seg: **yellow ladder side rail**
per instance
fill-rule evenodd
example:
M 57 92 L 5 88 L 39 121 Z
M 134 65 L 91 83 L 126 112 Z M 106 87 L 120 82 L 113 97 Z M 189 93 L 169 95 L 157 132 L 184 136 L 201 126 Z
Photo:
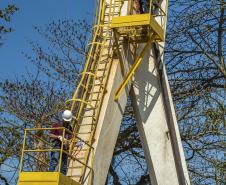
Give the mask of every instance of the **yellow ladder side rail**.
M 100 0 L 101 2 L 101 12 L 100 10 L 101 13 L 99 18 L 100 22 L 98 23 L 101 23 L 101 25 L 104 20 L 104 16 L 106 4 L 106 0 Z
M 105 38 L 105 41 L 107 37 L 111 38 L 107 35 L 109 35 L 109 29 L 110 31 L 109 23 L 107 27 L 104 25 L 102 26 L 107 28 L 107 31 L 105 31 L 105 35 L 102 36 Z M 87 61 L 88 65 L 87 63 L 87 68 L 86 66 L 84 71 L 87 71 L 89 64 L 90 64 L 89 61 Z M 93 135 L 92 133 L 90 136 L 90 143 L 92 143 L 91 140 L 92 142 Z M 105 1 L 102 7 L 103 9 L 105 6 L 106 1 Z M 85 81 L 87 82 L 85 83 L 89 85 L 89 81 Z M 95 61 L 95 60 L 93 60 L 92 62 L 94 65 Z M 82 82 L 83 82 L 84 78 L 79 81 Z M 120 12 L 120 8 L 119 6 L 118 12 Z M 93 45 L 91 45 L 91 51 L 92 49 Z M 98 61 L 98 65 L 99 64 L 100 58 Z M 85 97 L 87 96 L 83 96 L 83 98 Z M 88 88 L 89 87 L 85 88 L 88 89 Z M 79 118 L 80 117 L 76 118 L 79 119 Z M 110 23 L 110 18 L 109 21 Z M 93 52 L 89 52 L 91 53 Z M 103 80 L 105 80 L 104 78 Z M 76 98 L 76 95 L 75 96 Z M 88 159 L 88 156 L 87 157 Z
M 65 145 L 63 145 L 65 138 L 65 129 L 63 129 L 62 142 L 60 150 L 60 155 L 58 167 L 58 171 L 60 174 L 61 170 L 62 161 L 63 151 L 63 146 Z
M 91 47 L 90 51 L 88 55 L 88 58 L 86 64 L 87 64 L 83 71 L 85 73 L 86 73 L 90 64 L 90 62 L 95 62 L 96 58 L 97 56 L 98 58 L 98 54 L 96 52 L 93 57 L 92 55 L 95 44 L 92 44 Z M 80 80 L 80 84 L 82 84 L 84 79 L 86 75 L 84 74 Z M 74 93 L 73 98 L 75 98 L 79 90 L 79 86 L 78 85 L 77 92 Z M 95 49 L 98 50 L 100 46 L 101 45 L 97 45 L 99 46 Z M 71 109 L 75 108 L 73 107 L 73 105 Z M 89 59 L 93 58 L 92 59 L 92 60 Z
M 98 0 L 94 0 L 96 1 L 95 4 L 96 9 L 95 12 L 95 17 L 93 23 L 95 25 L 99 24 L 98 23 L 99 13 L 99 4 L 97 4 L 101 1 Z
M 122 3 L 121 1 L 117 1 L 118 3 L 118 15 L 119 17 L 121 10 L 120 12 Z M 100 104 L 102 103 L 100 100 L 99 105 L 97 108 L 96 115 L 98 117 L 98 116 L 100 109 Z M 95 134 L 95 128 L 93 131 L 93 133 L 92 135 L 91 133 L 90 142 L 92 142 L 94 134 Z M 109 32 L 110 18 L 109 20 L 108 18 L 109 22 L 107 28 L 108 34 Z M 106 80 L 107 83 L 107 78 L 109 77 L 109 75 L 105 75 L 105 77 L 106 79 L 103 79 L 104 82 Z M 100 99 L 103 100 L 104 92 L 104 91 L 101 93 L 99 94 L 103 94 L 102 95 Z M 112 52 L 108 54 L 111 55 L 110 58 L 114 57 L 113 56 L 113 51 L 111 51 Z M 111 12 L 111 6 L 109 6 L 110 10 L 109 8 L 109 12 Z M 115 9 L 116 6 L 113 7 L 113 11 L 114 13 Z M 112 49 L 113 45 L 110 47 L 108 47 Z M 109 2 L 112 3 L 112 1 Z M 98 118 L 97 118 L 96 118 L 97 121 Z M 113 34 L 112 31 L 111 33 Z M 106 85 L 105 88 L 106 90 Z M 88 159 L 88 156 L 87 157 Z
M 80 82 L 77 88 L 77 90 L 74 94 L 73 97 L 74 99 L 77 95 L 79 91 L 81 86 L 83 85 L 84 87 L 83 82 L 84 81 L 86 76 L 85 72 L 87 72 L 86 67 L 87 69 L 90 64 L 90 60 L 96 60 L 94 59 L 98 56 L 96 55 L 93 57 L 90 52 L 88 55 L 87 63 L 87 67 L 86 65 L 84 71 L 83 69 L 84 72 L 80 80 Z M 73 104 L 71 109 L 75 108 L 74 107 Z
M 89 90 L 90 86 L 89 88 L 91 78 L 89 75 L 88 78 L 86 82 L 86 88 L 84 93 L 83 94 L 82 99 L 84 102 L 87 98 L 87 94 Z M 80 117 L 81 114 L 83 109 L 83 102 L 80 106 L 77 116 L 76 116 L 77 118 Z M 95 61 L 93 61 L 91 65 L 91 69 L 92 71 L 93 67 L 95 67 Z M 83 77 L 87 75 L 85 74 L 88 72 L 84 73 L 83 72 Z M 102 53 L 103 51 L 103 47 L 102 47 L 100 52 Z M 76 99 L 76 96 L 72 98 L 72 99 Z M 73 110 L 73 106 L 72 109 L 70 110 Z M 97 74 L 93 75 L 96 76 L 96 75 Z M 100 55 L 101 57 L 101 54 Z M 94 86 L 94 83 L 93 84 Z
M 84 179 L 86 171 L 86 169 L 84 165 L 81 172 L 80 182 Z M 96 127 L 95 126 L 93 130 L 92 130 L 89 138 L 89 142 L 87 142 L 91 145 L 92 145 L 93 135 L 94 135 L 94 131 Z M 85 157 L 85 163 L 87 164 L 89 158 L 90 150 L 89 148 L 86 152 Z M 94 87 L 95 80 L 92 82 L 94 82 L 92 87 L 91 92 L 93 91 Z M 98 65 L 101 59 L 101 57 L 100 57 L 97 63 Z M 92 97 L 93 97 L 92 93 L 91 96 Z M 106 38 L 105 41 L 106 43 Z M 92 121 L 93 123 L 93 120 Z
M 86 98 L 87 90 L 88 92 L 89 88 L 87 85 L 89 85 L 90 78 L 88 78 L 88 82 L 87 80 L 85 84 L 86 84 L 85 89 L 84 86 L 84 80 L 88 70 L 88 67 L 90 67 L 90 62 L 92 63 L 91 66 L 92 64 L 91 69 L 93 65 L 94 64 L 97 57 L 97 53 L 95 53 L 95 57 L 94 55 L 93 60 L 89 60 L 89 59 L 87 60 L 86 67 L 85 66 L 84 71 L 78 87 L 76 90 L 72 99 L 76 99 L 76 98 L 81 86 L 86 90 L 84 90 L 82 99 L 85 100 Z M 83 105 L 80 105 L 80 109 L 76 116 L 78 118 L 82 110 Z M 73 111 L 75 103 L 74 101 L 71 108 L 72 112 Z M 91 51 L 94 47 L 94 44 L 92 44 L 91 49 Z M 98 44 L 98 47 L 95 49 L 99 49 L 100 46 L 102 46 Z M 92 50 L 89 55 L 91 57 Z M 98 32 L 100 27 L 99 26 L 97 31 Z M 97 32 L 95 33 L 99 34 Z M 95 37 L 94 38 L 95 40 Z
M 89 63 L 91 56 L 92 53 L 94 48 L 94 45 L 92 45 L 90 49 L 88 57 L 86 61 L 87 61 L 84 67 L 83 71 L 87 71 L 87 69 L 89 65 Z M 74 94 L 73 95 L 73 100 L 75 98 L 79 90 L 80 85 L 85 77 L 85 74 L 80 80 L 80 82 Z M 99 29 L 99 26 L 95 32 L 93 39 L 93 40 L 97 40 L 96 39 L 98 35 Z M 73 105 L 71 109 L 75 108 L 73 107 Z
M 164 34 L 164 41 L 165 39 L 166 29 L 167 21 L 168 7 L 168 0 L 166 0 L 165 11 L 166 9 L 164 19 L 164 28 L 163 26 Z
M 108 69 L 107 68 L 108 63 L 105 63 L 104 69 L 105 69 L 103 72 L 103 76 Z M 101 56 L 98 60 L 96 65 L 99 66 L 101 61 L 102 61 L 102 60 Z M 98 77 L 97 76 L 96 74 L 94 77 L 94 82 L 96 81 Z M 101 79 L 103 80 L 99 80 L 101 84 L 102 83 L 104 82 L 104 78 Z M 91 91 L 92 93 L 94 90 L 94 83 L 93 85 Z M 105 36 L 105 41 L 104 45 L 106 45 L 107 39 L 106 41 L 106 37 Z M 92 99 L 94 94 L 91 94 L 91 99 Z M 106 60 L 105 58 L 104 60 Z
M 152 8 L 153 0 L 150 0 L 149 9 L 150 18 L 152 15 Z
M 95 130 L 96 132 L 95 128 L 90 135 L 90 138 L 89 143 L 92 144 L 93 138 L 95 134 Z M 89 158 L 90 151 L 87 151 L 85 159 L 88 160 Z M 99 106 L 97 108 L 96 115 L 98 118 L 99 112 L 100 106 Z M 101 93 L 99 94 L 102 94 L 101 98 L 99 98 L 103 100 L 104 92 L 104 91 Z M 84 167 L 81 174 L 85 175 L 85 169 Z M 111 51 L 111 54 L 109 52 L 109 56 L 110 55 L 112 56 L 109 58 L 112 58 L 113 52 L 114 51 Z M 107 28 L 107 32 L 109 32 L 109 26 Z M 120 5 L 119 8 L 119 12 L 118 16 L 120 13 Z M 109 5 L 110 9 L 109 11 L 111 11 L 111 7 Z M 107 74 L 105 78 L 108 78 L 108 76 Z M 112 48 L 113 44 L 110 48 L 111 48 L 111 50 L 113 49 Z M 110 18 L 109 20 L 109 24 L 110 26 Z M 101 100 L 99 103 L 99 105 L 101 104 Z M 114 7 L 114 12 L 115 10 L 115 5 Z M 81 179 L 82 181 L 82 177 L 81 175 Z M 120 4 L 121 6 L 121 1 Z M 105 80 L 104 78 L 103 80 Z M 106 81 L 107 83 L 107 80 Z M 97 121 L 97 118 L 96 119 Z
M 80 84 L 82 84 L 85 76 L 85 73 L 87 73 L 88 68 L 88 64 L 87 67 L 85 68 L 83 74 L 84 72 L 84 74 L 81 79 L 80 82 Z M 76 96 L 78 92 L 79 87 L 78 87 L 73 97 L 73 99 L 77 97 Z M 92 62 L 95 63 L 97 51 L 95 54 L 95 57 L 93 57 L 93 61 Z M 98 46 L 102 46 L 104 44 L 100 45 L 102 44 L 98 44 Z M 90 61 L 89 61 L 87 59 L 87 62 L 89 65 Z M 73 110 L 74 107 L 72 106 L 71 110 Z M 94 43 L 98 43 L 94 41 L 93 43 Z M 91 46 L 93 47 L 94 44 Z M 90 57 L 92 57 L 91 55 Z M 86 84 L 88 84 L 87 82 Z
M 84 100 L 86 99 L 87 91 L 89 90 L 89 86 L 88 88 L 87 83 L 88 85 L 91 79 L 89 75 L 87 80 L 86 77 L 87 75 L 86 74 L 88 70 L 86 70 L 88 69 L 84 70 L 82 77 L 80 80 L 79 86 L 77 88 L 75 94 L 74 94 L 72 99 L 76 99 L 79 91 L 80 91 L 80 87 L 83 85 L 84 87 L 84 79 L 85 81 L 85 86 L 84 90 L 82 94 L 82 99 Z M 96 52 L 94 55 L 94 57 L 92 61 L 91 59 L 91 63 L 90 65 L 90 61 L 87 61 L 88 65 L 87 66 L 91 65 L 91 67 L 89 68 L 93 68 L 93 64 L 94 64 L 97 57 L 98 57 Z M 78 111 L 76 117 L 80 117 L 79 116 L 82 110 L 83 105 L 78 106 L 80 107 L 79 112 Z M 75 104 L 75 102 L 73 102 L 71 107 L 71 111 L 73 112 Z M 99 46 L 95 49 L 99 49 L 100 45 L 97 45 Z
M 94 129 L 93 129 L 91 134 L 90 135 L 89 144 L 92 145 L 92 142 L 95 135 L 96 127 L 96 125 Z M 99 113 L 100 107 L 99 105 L 96 112 L 96 115 L 94 116 L 97 116 L 96 120 L 98 120 Z M 87 153 L 85 159 L 88 160 L 89 159 L 89 155 L 91 150 L 87 151 Z M 81 174 L 84 174 L 85 170 L 85 167 L 83 171 Z M 103 92 L 102 99 L 104 95 L 104 89 L 103 91 L 102 94 Z M 104 88 L 105 90 L 106 88 L 106 84 Z M 89 177 L 92 178 L 92 177 L 93 176 Z M 92 180 L 90 179 L 89 179 L 90 181 Z M 109 75 L 108 76 L 109 78 Z M 86 162 L 87 164 L 87 161 Z
M 25 128 L 24 132 L 24 136 L 22 150 L 21 158 L 20 163 L 19 175 L 20 177 L 20 173 L 22 172 L 23 165 L 24 151 L 26 143 L 26 140 L 27 132 Z
M 109 34 L 109 26 L 105 26 L 108 28 L 107 29 L 105 37 L 105 40 L 106 42 L 106 38 Z M 111 12 L 111 10 L 112 0 L 110 1 L 109 12 Z M 97 63 L 97 65 L 98 67 L 101 60 L 101 57 L 100 57 Z M 107 71 L 106 66 L 105 64 L 105 71 L 103 72 L 106 72 Z M 110 15 L 108 18 L 108 19 L 110 23 L 110 17 L 109 19 Z M 102 78 L 101 83 L 103 83 L 104 79 L 103 80 Z M 91 100 L 93 95 L 94 94 L 91 94 Z M 96 75 L 94 80 L 95 81 L 97 76 Z M 91 91 L 92 93 L 93 89 L 93 87 Z M 99 94 L 97 95 L 98 97 L 99 99 Z
M 98 71 L 98 66 L 99 66 L 102 55 L 102 53 L 103 53 L 105 48 L 104 48 L 106 44 L 107 40 L 106 42 L 106 38 L 104 38 L 104 39 L 103 43 L 104 41 L 103 45 L 100 56 L 98 59 L 97 63 L 96 64 L 97 69 Z M 97 70 L 96 73 L 95 72 L 93 83 L 91 89 L 91 93 L 93 91 L 96 79 L 97 79 Z M 92 98 L 92 93 L 91 95 L 91 100 Z
M 92 78 L 88 78 L 88 81 L 86 83 L 86 89 L 83 95 L 82 101 L 81 99 L 80 101 L 81 103 L 80 108 L 76 117 L 76 120 L 79 120 L 81 114 L 83 109 L 84 103 L 87 98 L 87 96 L 86 96 L 89 89 L 88 85 L 90 85 L 90 79 Z M 74 131 L 77 133 L 80 127 L 80 125 L 77 125 L 77 127 Z M 92 61 L 92 64 L 91 69 L 94 67 L 95 61 Z M 105 40 L 103 45 L 102 45 L 103 47 L 101 49 L 101 54 L 102 52 L 105 44 Z M 87 75 L 85 74 L 89 73 L 91 72 L 83 72 L 83 75 Z M 76 102 L 75 100 L 74 102 Z M 95 77 L 95 74 L 94 75 Z M 77 100 L 78 102 L 78 99 Z

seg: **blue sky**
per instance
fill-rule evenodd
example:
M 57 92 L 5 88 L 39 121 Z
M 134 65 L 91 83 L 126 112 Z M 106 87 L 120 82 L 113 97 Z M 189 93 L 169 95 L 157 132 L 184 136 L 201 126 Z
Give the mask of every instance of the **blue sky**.
M 5 36 L 5 41 L 4 45 L 0 47 L 0 80 L 8 78 L 12 79 L 25 73 L 27 69 L 32 70 L 33 66 L 29 64 L 29 63 L 23 55 L 22 52 L 26 52 L 29 51 L 29 45 L 27 40 L 31 40 L 38 41 L 38 34 L 33 31 L 33 26 L 43 26 L 51 20 L 66 19 L 64 18 L 79 19 L 85 18 L 91 21 L 92 16 L 91 15 L 95 7 L 95 0 L 0 0 L 0 9 L 1 9 L 9 4 L 14 4 L 20 9 L 12 18 L 10 25 L 15 31 Z

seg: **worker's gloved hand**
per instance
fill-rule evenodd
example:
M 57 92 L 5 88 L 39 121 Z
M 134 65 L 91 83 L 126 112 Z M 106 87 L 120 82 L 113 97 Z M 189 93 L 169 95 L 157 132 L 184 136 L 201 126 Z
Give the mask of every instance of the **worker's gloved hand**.
M 85 144 L 81 141 L 79 141 L 76 143 L 76 147 L 83 147 L 84 145 Z
M 63 141 L 63 137 L 62 136 L 58 136 L 58 139 L 61 141 Z

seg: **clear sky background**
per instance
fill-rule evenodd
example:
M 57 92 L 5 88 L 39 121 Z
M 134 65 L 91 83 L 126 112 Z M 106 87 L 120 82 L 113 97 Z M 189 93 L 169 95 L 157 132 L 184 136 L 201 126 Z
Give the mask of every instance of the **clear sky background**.
M 0 47 L 0 80 L 8 78 L 8 79 L 12 79 L 25 73 L 26 73 L 26 70 L 32 70 L 33 67 L 21 53 L 29 51 L 30 47 L 28 43 L 28 40 L 38 41 L 38 34 L 34 31 L 33 26 L 43 26 L 53 20 L 63 19 L 67 18 L 74 19 L 83 19 L 85 18 L 92 22 L 92 16 L 95 6 L 95 0 L 0 0 L 0 9 L 4 8 L 9 4 L 15 4 L 20 10 L 13 15 L 11 23 L 9 25 L 15 30 L 12 33 L 5 35 L 5 41 L 4 45 Z

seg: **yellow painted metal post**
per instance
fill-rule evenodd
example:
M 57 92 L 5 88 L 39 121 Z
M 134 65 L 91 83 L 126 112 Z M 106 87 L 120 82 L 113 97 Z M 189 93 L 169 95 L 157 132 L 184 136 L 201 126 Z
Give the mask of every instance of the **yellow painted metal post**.
M 116 46 L 117 53 L 119 60 L 121 68 L 121 71 L 123 75 L 125 71 L 124 69 L 123 60 L 120 50 L 118 41 L 119 39 L 119 38 L 118 34 L 116 30 L 114 30 L 114 34 L 113 34 L 115 42 L 115 46 Z
M 102 4 L 100 4 L 101 10 L 100 12 L 101 12 L 101 17 L 98 18 L 100 19 L 100 23 L 102 23 L 103 20 L 104 18 L 104 13 L 106 12 L 104 10 L 105 9 L 106 0 L 101 0 L 101 2 Z M 101 12 L 102 11 L 102 12 Z
M 26 136 L 27 132 L 25 128 L 24 133 L 24 137 L 22 149 L 22 152 L 20 164 L 20 171 L 19 172 L 23 171 L 22 170 L 23 164 L 24 150 L 26 142 Z
M 63 151 L 64 141 L 65 133 L 65 129 L 63 129 L 62 140 L 60 152 L 60 157 L 58 167 L 58 172 L 61 172 L 62 159 Z
M 165 41 L 166 29 L 167 21 L 168 7 L 168 0 L 166 0 L 165 10 L 164 23 L 164 30 L 163 28 L 164 32 L 164 39 Z
M 149 9 L 149 13 L 151 17 L 152 14 L 152 0 L 150 0 Z

